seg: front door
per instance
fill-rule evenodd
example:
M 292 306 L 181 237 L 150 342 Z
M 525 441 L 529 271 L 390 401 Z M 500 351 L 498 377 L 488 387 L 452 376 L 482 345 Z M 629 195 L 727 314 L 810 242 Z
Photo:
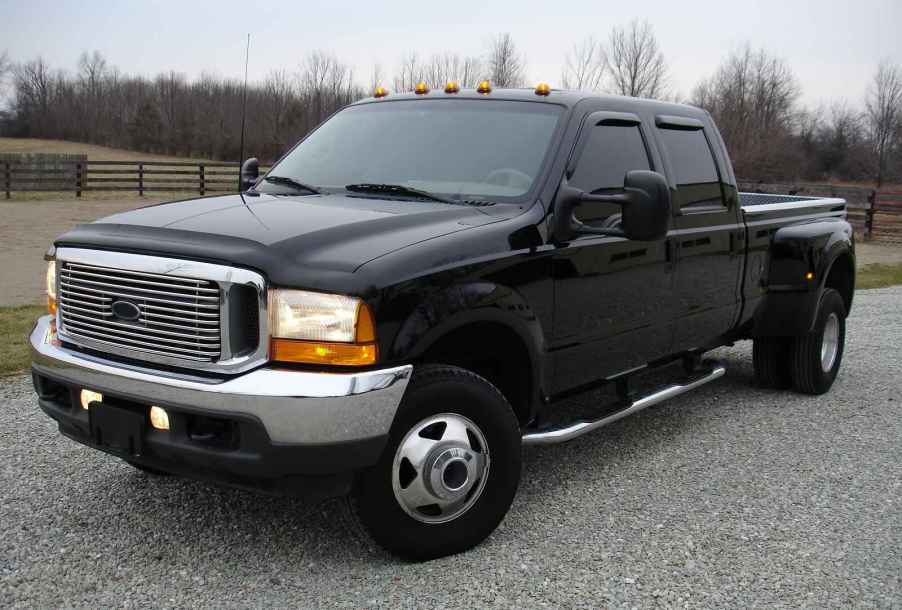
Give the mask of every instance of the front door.
M 554 257 L 555 305 L 554 332 L 555 392 L 561 392 L 639 367 L 670 352 L 673 332 L 671 298 L 674 267 L 668 241 L 640 242 L 618 237 L 582 236 L 559 248 Z M 627 171 L 654 169 L 638 115 L 602 113 L 588 115 L 581 137 L 585 142 L 569 181 L 570 185 L 590 193 L 599 194 L 622 191 Z M 575 212 L 578 220 L 591 226 L 616 228 L 619 224 L 621 208 L 613 204 L 583 203 Z

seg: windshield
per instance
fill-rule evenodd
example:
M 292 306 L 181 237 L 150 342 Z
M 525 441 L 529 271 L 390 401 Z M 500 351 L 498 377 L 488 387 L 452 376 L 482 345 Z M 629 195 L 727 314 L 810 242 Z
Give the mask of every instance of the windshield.
M 349 107 L 335 115 L 308 137 L 271 170 L 272 175 L 288 177 L 321 190 L 341 189 L 357 185 L 356 192 L 366 192 L 373 185 L 397 185 L 455 200 L 515 201 L 530 191 L 538 175 L 562 111 L 561 107 L 545 103 L 458 99 L 454 100 L 409 100 L 366 104 Z M 291 187 L 263 181 L 258 188 L 262 192 L 283 193 Z M 394 189 L 393 196 L 404 196 L 404 189 Z

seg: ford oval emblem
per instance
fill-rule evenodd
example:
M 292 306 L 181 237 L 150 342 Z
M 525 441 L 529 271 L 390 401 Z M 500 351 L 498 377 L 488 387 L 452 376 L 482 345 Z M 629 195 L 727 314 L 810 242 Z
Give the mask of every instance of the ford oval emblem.
M 128 301 L 120 300 L 112 303 L 111 309 L 114 316 L 119 319 L 129 321 L 136 321 L 140 316 L 140 310 L 138 306 Z

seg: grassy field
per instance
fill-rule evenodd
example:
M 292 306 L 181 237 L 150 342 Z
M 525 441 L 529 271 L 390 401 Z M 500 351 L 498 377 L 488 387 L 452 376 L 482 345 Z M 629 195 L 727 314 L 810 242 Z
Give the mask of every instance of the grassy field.
M 858 270 L 856 284 L 858 289 L 867 289 L 878 288 L 902 284 L 902 264 L 895 264 L 873 263 L 865 265 Z
M 88 160 L 97 161 L 177 161 L 213 162 L 208 159 L 177 157 L 177 156 L 158 155 L 69 141 L 28 138 L 12 138 L 0 137 L 0 153 L 44 153 L 67 154 L 87 154 Z
M 27 305 L 15 307 L 0 307 L 0 375 L 5 375 L 27 369 L 29 362 L 29 354 L 26 335 L 30 331 L 35 320 L 46 312 L 46 307 L 35 305 Z
M 6 375 L 27 369 L 29 362 L 29 355 L 27 345 L 27 333 L 31 330 L 34 320 L 45 313 L 45 307 L 36 305 L 27 305 L 15 307 L 0 307 L 0 375 Z M 886 264 L 877 263 L 866 265 L 859 270 L 857 278 L 858 289 L 870 289 L 902 284 L 902 264 Z

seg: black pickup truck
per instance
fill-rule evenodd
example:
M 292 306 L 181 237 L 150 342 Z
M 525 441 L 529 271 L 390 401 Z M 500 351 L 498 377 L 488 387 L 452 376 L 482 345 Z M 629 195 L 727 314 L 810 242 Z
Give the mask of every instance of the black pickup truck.
M 519 484 L 522 446 L 563 442 L 722 376 L 724 366 L 700 357 L 712 348 L 751 338 L 758 383 L 818 395 L 830 389 L 840 365 L 855 281 L 854 243 L 843 200 L 739 193 L 724 143 L 706 111 L 679 104 L 554 90 L 496 90 L 486 82 L 477 90 L 448 89 L 395 95 L 384 92 L 338 111 L 259 177 L 255 159 L 244 162 L 243 193 L 149 206 L 76 227 L 56 240 L 48 255 L 48 314 L 31 333 L 33 379 L 41 407 L 68 437 L 155 474 L 173 474 L 269 492 L 325 496 L 351 494 L 362 523 L 381 545 L 403 556 L 425 559 L 466 550 L 487 537 L 507 513 Z M 609 384 L 611 401 L 586 416 L 562 417 L 561 400 Z M 639 391 L 637 376 L 662 372 L 661 384 Z

